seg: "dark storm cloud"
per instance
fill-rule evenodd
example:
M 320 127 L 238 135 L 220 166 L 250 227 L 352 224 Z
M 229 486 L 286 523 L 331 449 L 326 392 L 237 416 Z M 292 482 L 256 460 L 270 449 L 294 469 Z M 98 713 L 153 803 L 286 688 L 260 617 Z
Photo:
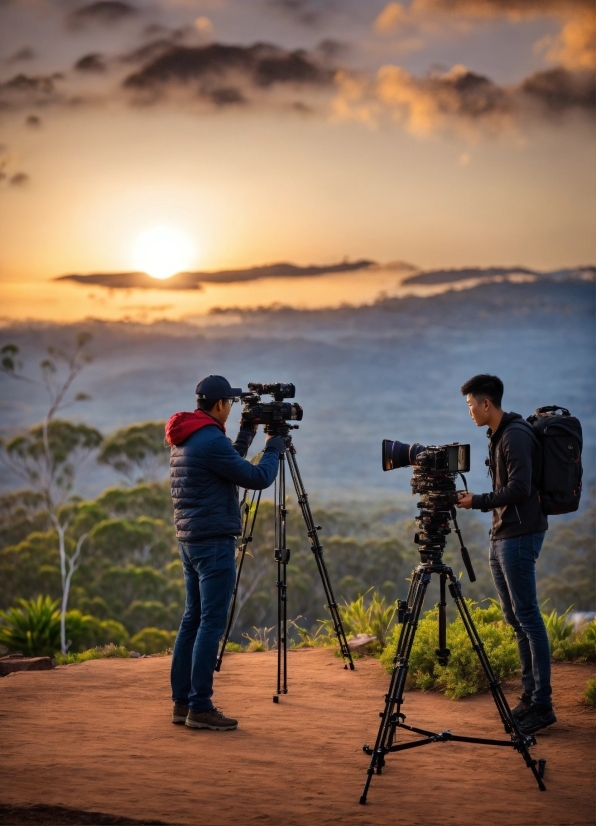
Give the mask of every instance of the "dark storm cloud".
M 107 69 L 102 55 L 98 53 L 91 53 L 84 56 L 77 61 L 74 66 L 75 70 L 87 73 L 103 73 Z
M 559 113 L 574 108 L 594 112 L 596 96 L 596 86 L 594 73 L 590 71 L 569 72 L 560 66 L 550 70 L 538 72 L 523 81 L 519 88 L 521 92 L 539 103 L 548 111 L 552 113 Z
M 98 0 L 96 2 L 83 6 L 70 14 L 68 17 L 68 22 L 71 27 L 77 28 L 82 26 L 91 25 L 113 26 L 129 19 L 137 14 L 137 9 L 133 6 L 121 0 Z
M 225 104 L 245 102 L 245 91 L 239 84 L 256 88 L 267 89 L 276 85 L 324 86 L 332 84 L 333 72 L 317 63 L 308 53 L 302 50 L 288 51 L 274 46 L 258 43 L 251 46 L 233 46 L 216 43 L 201 47 L 173 46 L 124 80 L 124 88 L 138 92 L 163 93 L 172 87 L 191 86 L 200 97 Z

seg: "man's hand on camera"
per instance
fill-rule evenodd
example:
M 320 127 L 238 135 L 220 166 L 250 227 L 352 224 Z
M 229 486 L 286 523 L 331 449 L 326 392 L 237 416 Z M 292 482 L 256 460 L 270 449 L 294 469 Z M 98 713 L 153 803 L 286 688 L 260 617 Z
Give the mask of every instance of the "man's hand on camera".
M 471 509 L 472 503 L 473 494 L 469 492 L 465 492 L 461 491 L 458 495 L 458 500 L 456 504 L 457 508 Z
M 266 434 L 266 447 L 272 447 L 280 452 L 278 453 L 282 453 L 285 451 L 286 447 L 285 441 L 283 437 L 279 435 Z
M 252 422 L 248 421 L 248 422 L 243 419 L 239 420 L 240 424 L 240 429 L 246 431 L 252 432 L 252 433 L 256 434 L 258 427 L 258 422 Z

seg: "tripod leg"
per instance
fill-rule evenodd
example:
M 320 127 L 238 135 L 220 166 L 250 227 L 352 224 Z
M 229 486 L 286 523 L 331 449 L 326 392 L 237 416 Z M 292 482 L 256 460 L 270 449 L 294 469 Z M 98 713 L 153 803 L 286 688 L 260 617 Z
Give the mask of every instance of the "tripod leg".
M 542 772 L 536 768 L 537 761 L 532 758 L 529 752 L 529 746 L 535 744 L 535 739 L 531 736 L 524 736 L 520 731 L 504 694 L 502 687 L 491 666 L 482 641 L 470 613 L 462 593 L 461 585 L 451 570 L 448 575 L 450 580 L 449 589 L 455 602 L 473 647 L 477 654 L 488 681 L 489 687 L 506 732 L 510 734 L 514 748 L 522 754 L 526 764 L 532 771 L 541 791 L 546 790 L 542 778 Z
M 220 644 L 220 648 L 217 661 L 215 667 L 215 671 L 219 672 L 220 670 L 228 639 L 235 621 L 235 608 L 241 573 L 248 544 L 252 541 L 254 528 L 262 491 L 254 491 L 250 503 L 246 504 L 247 490 L 245 490 L 243 501 L 244 515 L 243 524 L 243 528 L 239 550 L 239 557 L 235 582 L 228 616 L 228 620 L 225 632 Z
M 438 604 L 438 621 L 439 643 L 436 653 L 440 665 L 445 666 L 448 664 L 448 659 L 451 651 L 447 648 L 446 639 L 446 573 L 440 573 L 440 600 Z
M 275 528 L 275 558 L 278 563 L 278 576 L 277 580 L 278 598 L 278 621 L 277 625 L 278 635 L 277 680 L 277 693 L 272 700 L 277 703 L 281 693 L 287 694 L 287 566 L 290 556 L 290 552 L 286 547 L 286 520 L 287 512 L 286 505 L 285 470 L 285 452 L 279 455 L 280 464 L 276 489 L 277 494 Z
M 372 755 L 360 803 L 365 804 L 372 777 L 375 772 L 380 774 L 385 762 L 385 756 L 394 739 L 396 728 L 400 725 L 401 708 L 411 652 L 420 615 L 431 574 L 425 570 L 425 566 L 421 565 L 414 570 L 407 601 L 407 608 L 394 659 L 394 665 L 388 692 L 385 698 L 385 706 L 374 747 L 371 751 L 365 744 L 364 751 Z
M 329 575 L 323 555 L 323 548 L 319 540 L 317 531 L 321 529 L 315 525 L 305 489 L 298 467 L 295 455 L 295 449 L 292 444 L 287 452 L 288 463 L 309 539 L 326 595 L 327 603 L 339 644 L 342 656 L 348 661 L 350 669 L 354 670 L 353 660 L 331 584 Z

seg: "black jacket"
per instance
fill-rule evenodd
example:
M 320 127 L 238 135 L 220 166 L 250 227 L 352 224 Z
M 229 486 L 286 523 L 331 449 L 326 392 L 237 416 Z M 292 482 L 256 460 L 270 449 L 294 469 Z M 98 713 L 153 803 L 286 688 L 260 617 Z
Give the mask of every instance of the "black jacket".
M 547 531 L 548 522 L 540 503 L 538 489 L 535 482 L 540 458 L 539 445 L 530 425 L 517 413 L 505 413 L 498 427 L 494 432 L 489 428 L 486 433 L 489 440 L 489 471 L 492 478 L 493 492 L 474 495 L 472 499 L 472 508 L 493 512 L 491 538 L 497 540 Z

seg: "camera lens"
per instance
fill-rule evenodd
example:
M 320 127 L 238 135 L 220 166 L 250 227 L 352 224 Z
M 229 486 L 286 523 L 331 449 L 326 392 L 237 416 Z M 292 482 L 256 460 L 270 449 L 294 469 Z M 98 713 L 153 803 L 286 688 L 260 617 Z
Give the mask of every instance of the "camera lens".
M 409 466 L 416 463 L 416 456 L 427 448 L 417 442 L 411 445 L 397 441 L 383 440 L 382 447 L 382 466 L 384 471 Z

